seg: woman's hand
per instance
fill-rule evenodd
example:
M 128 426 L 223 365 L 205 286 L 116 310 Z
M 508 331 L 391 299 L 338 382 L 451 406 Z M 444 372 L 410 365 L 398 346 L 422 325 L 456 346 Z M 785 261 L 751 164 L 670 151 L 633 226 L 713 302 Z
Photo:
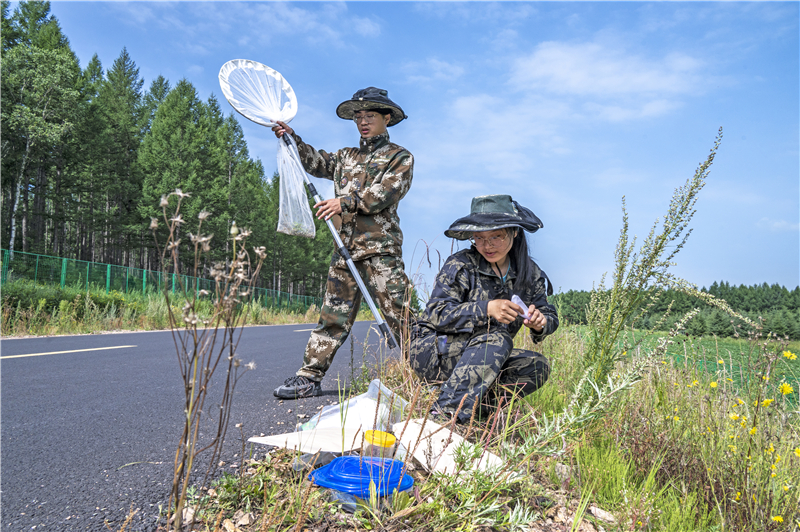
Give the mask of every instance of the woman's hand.
M 541 333 L 545 326 L 547 322 L 546 318 L 534 305 L 530 305 L 528 312 L 530 319 L 523 320 L 523 324 L 531 329 L 537 333 Z
M 506 324 L 512 323 L 524 310 L 516 304 L 508 300 L 502 299 L 498 299 L 489 301 L 487 311 L 490 317 L 501 323 Z
M 275 133 L 276 137 L 280 138 L 286 133 L 293 134 L 293 129 L 285 123 L 281 121 L 277 121 L 275 125 L 270 129 Z
M 313 208 L 320 208 L 317 212 L 317 218 L 328 220 L 331 216 L 342 213 L 341 203 L 339 198 L 331 198 L 333 199 L 324 200 L 315 204 Z

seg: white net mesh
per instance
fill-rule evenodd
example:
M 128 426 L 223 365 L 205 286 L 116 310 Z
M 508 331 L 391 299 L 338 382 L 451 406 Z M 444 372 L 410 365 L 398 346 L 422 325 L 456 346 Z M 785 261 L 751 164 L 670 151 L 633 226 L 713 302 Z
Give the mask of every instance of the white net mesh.
M 220 84 L 224 95 L 234 109 L 248 119 L 266 127 L 272 127 L 278 120 L 288 123 L 293 119 L 297 111 L 297 101 L 294 91 L 280 73 L 263 64 L 248 60 L 238 59 L 229 61 L 222 66 L 219 75 Z

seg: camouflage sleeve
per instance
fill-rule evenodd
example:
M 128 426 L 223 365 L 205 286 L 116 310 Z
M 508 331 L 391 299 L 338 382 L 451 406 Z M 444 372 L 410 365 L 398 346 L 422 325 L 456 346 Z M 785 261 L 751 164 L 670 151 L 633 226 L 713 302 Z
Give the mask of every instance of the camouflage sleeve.
M 356 190 L 351 195 L 340 197 L 343 212 L 353 213 L 357 211 L 366 214 L 372 214 L 382 211 L 393 204 L 397 204 L 403 198 L 410 188 L 413 175 L 413 157 L 410 152 L 403 150 L 397 153 L 388 164 L 381 179 L 376 181 L 369 187 L 362 190 Z
M 292 135 L 297 144 L 300 160 L 306 172 L 313 176 L 321 178 L 333 179 L 335 169 L 338 163 L 338 152 L 332 154 L 322 150 L 317 150 L 311 146 L 303 142 L 300 136 L 293 132 Z
M 545 337 L 555 332 L 558 327 L 559 323 L 557 312 L 555 308 L 546 300 L 547 288 L 545 283 L 546 275 L 544 275 L 536 280 L 536 285 L 534 299 L 532 303 L 543 314 L 546 319 L 546 325 L 540 333 L 536 333 L 532 328 L 530 331 L 532 341 L 536 343 L 543 341 Z
M 438 332 L 449 333 L 456 333 L 471 332 L 480 325 L 485 325 L 488 320 L 488 301 L 469 301 L 470 277 L 467 265 L 460 261 L 451 257 L 445 263 L 438 275 L 425 312 L 427 319 Z

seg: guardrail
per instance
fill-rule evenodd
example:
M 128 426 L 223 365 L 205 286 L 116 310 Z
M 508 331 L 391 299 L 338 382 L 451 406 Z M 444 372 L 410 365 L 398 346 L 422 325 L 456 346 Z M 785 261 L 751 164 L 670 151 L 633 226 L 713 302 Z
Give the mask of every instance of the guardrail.
M 43 283 L 58 284 L 62 288 L 69 286 L 95 287 L 107 291 L 116 290 L 122 292 L 140 292 L 155 291 L 166 282 L 173 292 L 179 289 L 182 283 L 188 290 L 214 290 L 215 282 L 209 279 L 142 269 L 15 251 L 11 254 L 9 250 L 3 249 L 0 285 L 16 279 L 25 279 Z M 275 290 L 255 287 L 253 296 L 266 307 L 279 308 L 306 309 L 313 304 L 321 308 L 323 298 L 286 293 Z

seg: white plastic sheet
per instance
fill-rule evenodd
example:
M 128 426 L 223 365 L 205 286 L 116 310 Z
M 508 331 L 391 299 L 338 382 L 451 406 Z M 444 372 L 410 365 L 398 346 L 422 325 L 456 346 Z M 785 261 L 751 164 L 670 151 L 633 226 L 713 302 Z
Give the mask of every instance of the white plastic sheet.
M 388 431 L 392 425 L 399 422 L 402 418 L 407 401 L 384 386 L 379 379 L 374 379 L 370 384 L 366 392 L 340 404 L 326 406 L 306 423 L 300 426 L 299 430 L 326 429 L 335 428 Z
M 220 86 L 227 100 L 237 112 L 251 121 L 270 128 L 280 121 L 287 123 L 293 119 L 297 111 L 297 100 L 293 89 L 280 73 L 263 64 L 248 60 L 238 59 L 224 63 L 219 74 Z M 280 189 L 279 215 L 277 231 L 290 235 L 315 238 L 315 227 L 304 185 L 305 175 L 294 140 L 287 135 L 285 137 L 289 142 L 279 141 L 277 154 L 280 179 Z

